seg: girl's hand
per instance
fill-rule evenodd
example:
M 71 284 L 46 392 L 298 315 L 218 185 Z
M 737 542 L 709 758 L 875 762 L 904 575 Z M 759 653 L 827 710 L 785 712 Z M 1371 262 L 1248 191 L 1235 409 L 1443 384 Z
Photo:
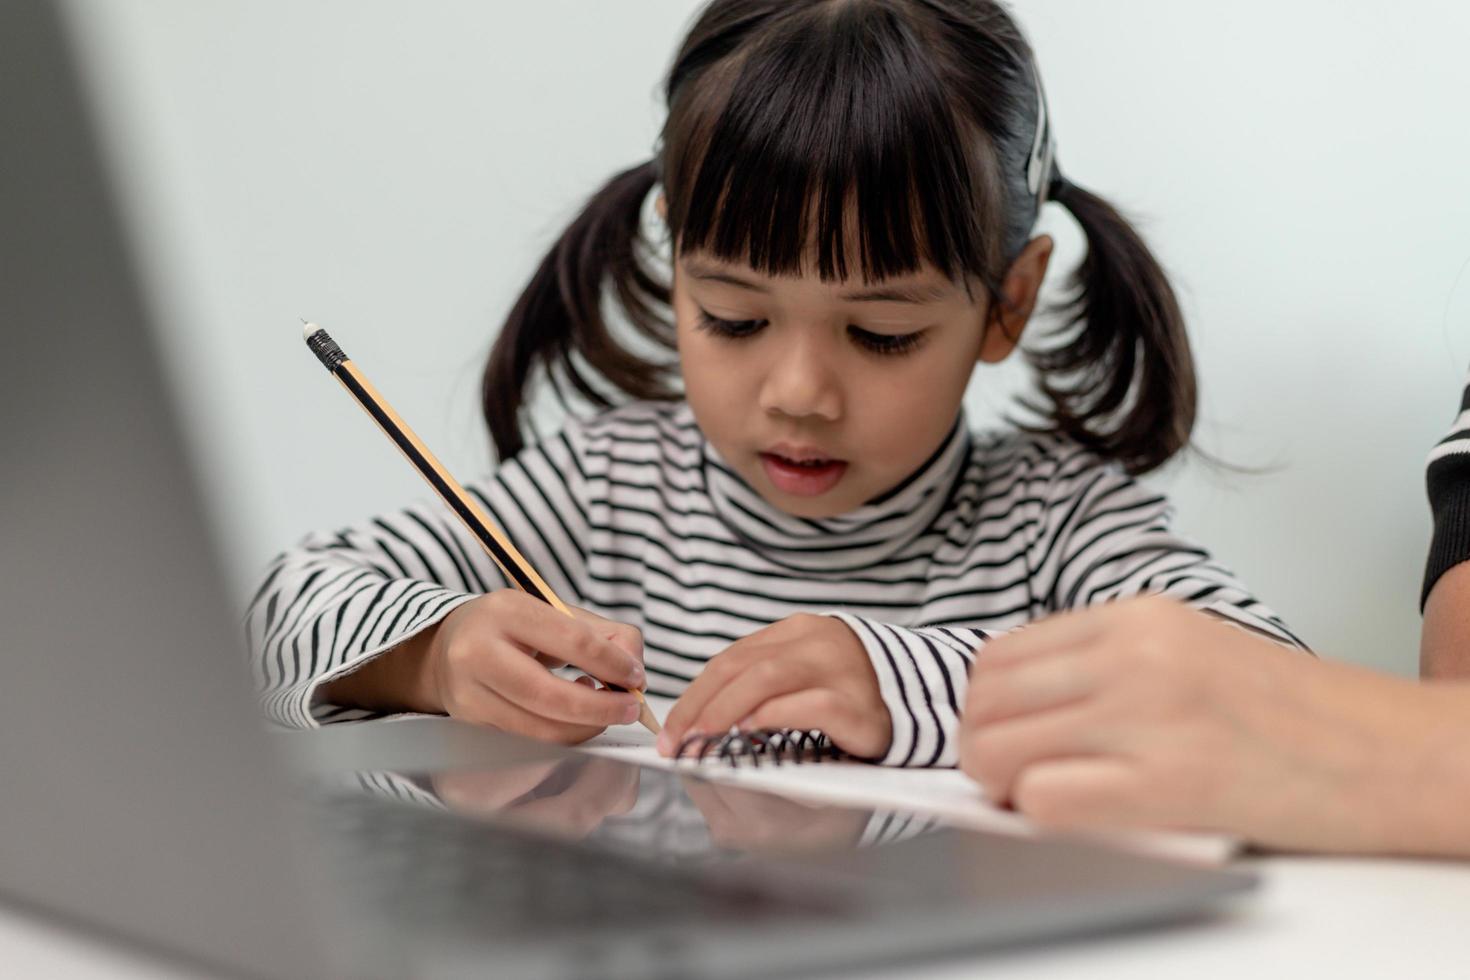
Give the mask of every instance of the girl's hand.
M 1340 663 L 1322 662 L 1164 599 L 1150 597 L 1056 618 L 987 644 L 972 673 L 961 737 L 961 768 L 983 785 L 989 796 L 1053 827 L 1116 826 L 1188 828 L 1236 833 L 1266 846 L 1311 850 L 1395 851 L 1470 850 L 1470 836 L 1454 826 L 1470 803 L 1470 767 L 1463 750 L 1470 737 L 1470 689 L 1415 684 Z M 1435 784 L 1446 794 L 1438 802 L 1420 803 Z
M 802 614 L 787 618 L 738 641 L 710 661 L 672 708 L 658 742 L 659 753 L 671 757 L 684 739 L 693 734 L 723 734 L 733 726 L 748 730 L 768 728 L 820 729 L 839 747 L 856 756 L 874 759 L 887 751 L 892 737 L 891 722 L 867 654 L 858 637 L 840 620 L 825 616 Z
M 383 711 L 416 711 L 442 714 L 549 741 L 573 744 L 591 738 L 608 726 L 637 720 L 639 707 L 634 695 L 597 689 L 589 676 L 574 682 L 551 674 L 547 668 L 571 664 L 604 682 L 635 689 L 645 686 L 640 631 L 579 609 L 571 619 L 540 600 L 506 588 L 463 603 L 432 628 L 423 631 L 359 669 L 324 685 L 320 693 L 328 702 Z
M 638 717 L 638 703 L 632 694 L 596 689 L 588 677 L 574 682 L 552 674 L 547 668 L 569 664 L 602 681 L 636 689 L 645 686 L 641 635 L 635 628 L 612 622 L 580 609 L 574 620 L 527 593 L 503 588 L 456 607 L 440 624 L 429 643 L 422 681 L 432 701 L 450 716 L 549 741 L 571 744 L 586 741 L 610 725 L 630 723 Z

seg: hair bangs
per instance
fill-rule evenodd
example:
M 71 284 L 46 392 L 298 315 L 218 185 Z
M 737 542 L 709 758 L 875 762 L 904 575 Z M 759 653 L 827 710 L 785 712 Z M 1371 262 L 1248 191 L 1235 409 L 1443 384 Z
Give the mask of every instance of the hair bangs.
M 670 226 L 679 251 L 702 251 L 776 277 L 815 271 L 826 282 L 856 278 L 871 283 L 914 272 L 927 263 L 955 281 L 975 276 L 988 284 L 997 278 L 996 228 L 1004 226 L 1004 189 L 995 177 L 990 143 L 956 112 L 935 69 L 933 53 L 907 22 L 886 5 L 859 1 L 805 7 L 774 24 L 755 44 L 692 78 L 671 108 L 664 144 L 670 156 L 663 168 Z

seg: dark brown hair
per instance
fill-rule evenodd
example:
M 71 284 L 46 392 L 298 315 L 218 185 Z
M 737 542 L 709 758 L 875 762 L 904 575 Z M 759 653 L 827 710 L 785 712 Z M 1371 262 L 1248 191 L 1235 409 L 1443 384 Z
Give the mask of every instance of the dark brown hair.
M 1195 377 L 1179 304 L 1159 264 L 1131 225 L 1107 201 L 1061 178 L 1049 153 L 1037 156 L 1050 138 L 1034 55 L 1007 10 L 990 0 L 712 0 L 698 17 L 676 57 L 665 87 L 668 116 L 655 158 L 615 176 L 596 193 L 542 261 L 495 341 L 483 378 L 483 412 L 502 460 L 519 452 L 528 387 L 542 374 L 566 403 L 569 389 L 599 409 L 624 399 L 669 400 L 680 398 L 669 287 L 654 270 L 650 243 L 641 234 L 643 210 L 653 188 L 662 183 L 671 243 L 776 275 L 797 274 L 814 264 L 821 278 L 873 281 L 916 271 L 925 261 L 956 281 L 981 283 L 994 299 L 1006 271 L 1029 237 L 1041 203 L 1052 199 L 1071 212 L 1085 233 L 1088 253 L 1073 277 L 1062 323 L 1026 354 L 1038 373 L 1039 399 L 1027 403 L 1054 429 L 1138 474 L 1156 468 L 1188 443 L 1195 414 Z M 637 336 L 621 340 L 605 314 L 610 295 Z

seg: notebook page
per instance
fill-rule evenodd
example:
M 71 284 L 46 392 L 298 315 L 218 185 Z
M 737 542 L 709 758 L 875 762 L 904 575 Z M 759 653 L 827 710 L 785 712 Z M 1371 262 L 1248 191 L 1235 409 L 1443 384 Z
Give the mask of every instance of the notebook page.
M 845 761 L 735 767 L 715 762 L 674 761 L 661 756 L 655 750 L 655 736 L 638 725 L 615 727 L 581 746 L 584 751 L 649 767 L 687 771 L 706 779 L 736 784 L 807 801 L 896 810 L 938 817 L 955 826 L 1028 837 L 1039 832 L 1022 816 L 989 803 L 978 785 L 956 769 L 905 769 Z M 1224 864 L 1238 851 L 1241 842 L 1229 836 L 1175 832 L 1111 831 L 1093 835 L 1106 843 L 1145 853 L 1208 864 Z M 662 724 L 674 699 L 650 695 L 646 697 L 650 708 Z

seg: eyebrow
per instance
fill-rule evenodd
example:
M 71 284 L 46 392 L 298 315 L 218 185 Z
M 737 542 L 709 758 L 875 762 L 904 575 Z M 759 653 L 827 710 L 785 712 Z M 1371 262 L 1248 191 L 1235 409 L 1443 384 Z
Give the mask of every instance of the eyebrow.
M 923 284 L 884 286 L 841 293 L 841 299 L 853 302 L 895 302 L 920 304 L 937 301 L 948 297 L 949 291 L 944 285 Z M 763 294 L 768 293 L 769 289 L 761 284 L 713 267 L 697 263 L 688 263 L 686 269 L 691 278 L 704 282 L 719 283 Z

